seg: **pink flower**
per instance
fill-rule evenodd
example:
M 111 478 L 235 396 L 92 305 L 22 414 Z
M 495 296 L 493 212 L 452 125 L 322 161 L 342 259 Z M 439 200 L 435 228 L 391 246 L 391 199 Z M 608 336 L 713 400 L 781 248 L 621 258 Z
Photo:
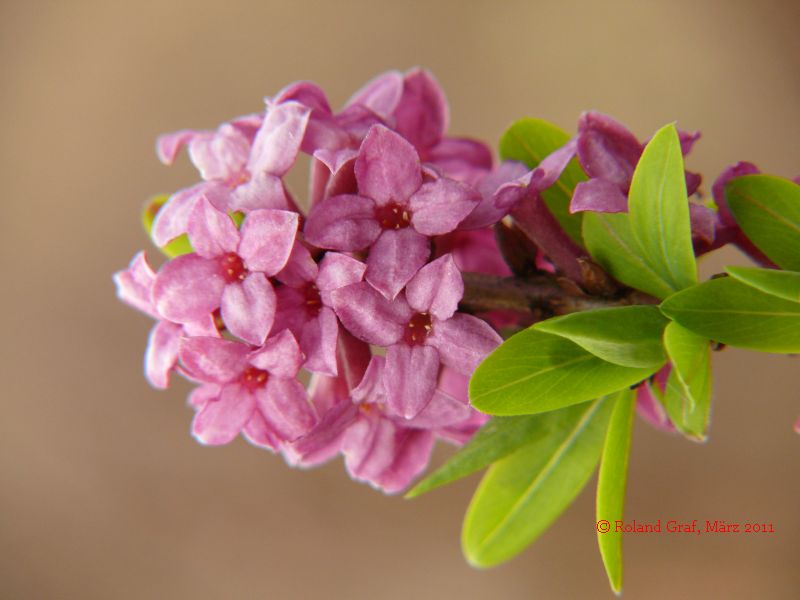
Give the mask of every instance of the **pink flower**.
M 456 181 L 444 178 L 424 183 L 418 154 L 411 145 L 399 135 L 382 126 L 373 126 L 361 147 L 354 167 L 359 195 L 341 195 L 328 198 L 316 205 L 310 213 L 304 230 L 307 241 L 319 247 L 349 252 L 370 248 L 365 279 L 389 299 L 394 298 L 427 260 L 430 254 L 428 237 L 451 232 L 473 210 L 479 200 L 476 193 Z
M 180 360 L 187 374 L 192 378 L 205 384 L 194 392 L 192 403 L 197 410 L 192 427 L 193 435 L 204 444 L 219 445 L 231 442 L 241 431 L 252 443 L 274 449 L 282 442 L 296 440 L 310 431 L 317 422 L 317 415 L 308 400 L 303 385 L 295 378 L 304 358 L 291 332 L 284 331 L 269 339 L 262 347 L 254 349 L 243 343 L 208 337 L 183 338 L 180 349 Z
M 484 357 L 503 341 L 487 323 L 470 315 L 455 313 L 463 292 L 463 282 L 451 255 L 446 255 L 421 268 L 409 283 L 405 292 L 390 302 L 364 281 L 336 290 L 331 296 L 337 314 L 344 325 L 354 336 L 369 343 L 387 348 L 385 373 L 388 407 L 397 414 L 407 419 L 415 417 L 427 406 L 433 395 L 441 363 L 464 375 L 470 375 Z
M 331 303 L 331 293 L 337 289 L 361 281 L 366 267 L 363 263 L 346 255 L 332 252 L 326 253 L 319 265 L 314 261 L 306 248 L 297 242 L 287 264 L 277 277 L 284 285 L 277 289 L 278 309 L 275 330 L 286 327 L 292 330 L 299 340 L 301 349 L 307 357 L 304 367 L 313 372 L 334 376 L 338 374 L 336 354 L 339 330 L 338 322 Z
M 255 345 L 261 345 L 272 327 L 276 304 L 275 293 L 268 278 L 282 269 L 289 257 L 298 227 L 298 213 L 271 209 L 251 211 L 239 231 L 229 216 L 216 210 L 205 199 L 201 199 L 194 208 L 188 222 L 189 236 L 196 253 L 179 256 L 167 263 L 160 269 L 153 288 L 153 300 L 159 314 L 173 322 L 187 324 L 201 321 L 218 308 L 227 329 L 236 336 Z

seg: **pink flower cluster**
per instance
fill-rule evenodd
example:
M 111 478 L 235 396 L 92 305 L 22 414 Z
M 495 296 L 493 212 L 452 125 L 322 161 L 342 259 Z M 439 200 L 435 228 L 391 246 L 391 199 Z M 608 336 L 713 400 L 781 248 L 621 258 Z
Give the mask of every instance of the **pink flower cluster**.
M 474 369 L 502 340 L 487 322 L 458 310 L 463 293 L 461 270 L 467 266 L 506 275 L 489 228 L 508 211 L 497 210 L 493 194 L 498 185 L 521 176 L 525 168 L 508 164 L 494 170 L 490 150 L 480 142 L 447 136 L 448 112 L 443 92 L 430 74 L 420 69 L 383 74 L 356 93 L 338 114 L 332 111 L 323 92 L 311 82 L 293 84 L 267 100 L 265 113 L 227 121 L 214 131 L 181 131 L 159 138 L 157 150 L 162 161 L 170 165 L 184 147 L 203 180 L 172 195 L 156 216 L 150 235 L 159 247 L 186 233 L 194 252 L 171 259 L 154 272 L 141 252 L 115 279 L 120 299 L 155 318 L 146 353 L 146 376 L 153 386 L 165 388 L 173 371 L 198 384 L 188 399 L 195 412 L 191 432 L 204 445 L 226 444 L 241 434 L 249 443 L 281 453 L 293 466 L 316 465 L 341 453 L 351 476 L 390 493 L 404 489 L 426 466 L 436 437 L 463 444 L 486 419 L 467 404 L 467 381 Z M 311 156 L 311 181 L 308 202 L 298 202 L 283 181 L 301 152 Z

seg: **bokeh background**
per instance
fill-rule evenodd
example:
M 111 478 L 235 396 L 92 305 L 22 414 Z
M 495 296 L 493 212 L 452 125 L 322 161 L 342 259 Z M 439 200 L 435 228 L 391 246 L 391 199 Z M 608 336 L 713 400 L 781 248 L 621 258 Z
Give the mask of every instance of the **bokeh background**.
M 483 573 L 466 566 L 459 549 L 459 526 L 476 477 L 412 502 L 387 497 L 349 480 L 339 461 L 311 472 L 289 470 L 280 459 L 239 441 L 221 449 L 202 448 L 190 438 L 185 383 L 161 393 L 149 388 L 140 373 L 149 320 L 116 302 L 110 276 L 147 242 L 138 222 L 140 207 L 148 195 L 185 186 L 196 178 L 185 159 L 169 170 L 157 162 L 152 148 L 156 134 L 185 127 L 210 128 L 229 117 L 261 109 L 261 99 L 294 79 L 312 79 L 323 86 L 338 106 L 361 84 L 383 70 L 423 65 L 433 70 L 449 94 L 453 132 L 496 141 L 510 121 L 526 115 L 545 117 L 571 130 L 582 110 L 593 108 L 615 115 L 644 138 L 668 121 L 705 133 L 689 162 L 710 181 L 728 163 L 747 158 L 773 174 L 800 175 L 800 4 L 792 1 L 511 2 L 489 1 L 260 2 L 3 0 L 0 4 L 0 231 L 2 294 L 0 457 L 0 597 L 5 599 L 360 598 L 610 598 L 595 542 L 592 485 L 537 544 L 509 564 Z M 625 540 L 627 598 L 796 598 L 800 587 L 800 437 L 790 429 L 799 412 L 797 359 L 727 350 L 715 356 L 717 387 L 711 441 L 701 446 L 636 424 L 627 508 L 629 518 L 773 522 L 775 535 L 630 536 Z M 738 257 L 730 252 L 705 264 L 706 276 Z

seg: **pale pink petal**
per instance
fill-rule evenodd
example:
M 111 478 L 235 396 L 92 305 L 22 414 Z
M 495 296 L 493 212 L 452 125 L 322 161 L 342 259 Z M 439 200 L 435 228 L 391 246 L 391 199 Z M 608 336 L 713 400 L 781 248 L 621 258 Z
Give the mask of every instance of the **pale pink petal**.
M 193 130 L 181 130 L 172 133 L 164 134 L 158 137 L 156 143 L 156 151 L 159 159 L 163 164 L 170 165 L 172 164 L 181 148 L 190 142 L 197 132 Z
M 220 306 L 221 310 L 221 315 L 227 329 L 234 335 L 256 346 L 262 345 L 273 324 L 276 310 L 276 297 L 272 286 L 267 278 L 261 273 L 253 272 L 248 275 L 244 281 L 227 284 L 222 293 Z
M 290 255 L 284 267 L 276 276 L 278 280 L 286 285 L 299 288 L 317 279 L 319 268 L 306 247 L 299 242 L 295 242 Z
M 248 163 L 248 171 L 253 175 L 264 172 L 282 176 L 289 170 L 294 163 L 301 144 L 311 109 L 297 102 L 288 101 L 275 105 L 268 106 L 266 117 L 255 139 Z
M 339 325 L 334 311 L 330 308 L 323 306 L 316 318 L 307 320 L 301 331 L 300 344 L 306 357 L 304 367 L 311 372 L 334 376 L 338 375 L 337 368 L 336 353 Z
M 330 292 L 362 280 L 367 266 L 360 261 L 340 253 L 327 252 L 319 265 L 319 273 L 316 279 L 316 285 L 320 292 L 324 303 L 330 306 Z
M 237 117 L 229 121 L 230 125 L 239 131 L 251 144 L 255 137 L 264 119 L 263 113 L 253 113 L 243 116 Z
M 397 71 L 389 71 L 372 80 L 359 90 L 347 101 L 346 106 L 357 105 L 362 105 L 379 115 L 385 118 L 391 115 L 401 98 L 403 91 L 403 75 Z
M 235 210 L 247 212 L 262 209 L 269 209 L 292 210 L 293 202 L 290 197 L 281 178 L 269 173 L 263 172 L 255 174 L 247 181 L 235 187 L 230 194 L 230 210 Z
M 384 383 L 385 357 L 377 355 L 373 355 L 361 381 L 351 392 L 351 396 L 354 401 L 360 403 L 364 403 L 381 404 L 385 402 L 386 389 Z
M 342 195 L 328 198 L 315 205 L 307 219 L 304 228 L 305 237 L 308 242 L 318 247 L 349 252 L 362 250 L 374 242 L 381 232 L 381 228 L 375 218 L 375 204 L 371 199 L 354 195 Z
M 145 359 L 145 376 L 152 386 L 161 389 L 166 389 L 169 384 L 169 374 L 176 364 L 181 343 L 182 326 L 165 321 L 161 321 L 152 328 L 149 336 Z
M 255 391 L 258 409 L 271 427 L 283 440 L 294 441 L 310 432 L 319 420 L 307 397 L 305 388 L 295 379 L 285 379 L 270 376 L 265 387 Z
M 247 357 L 250 351 L 247 345 L 219 338 L 209 337 L 182 338 L 179 353 L 180 360 L 187 373 L 197 380 L 209 383 L 224 384 L 235 380 L 243 373 L 247 365 Z
M 298 337 L 302 329 L 309 317 L 309 313 L 304 289 L 291 287 L 287 285 L 276 286 L 275 292 L 277 301 L 277 305 L 272 332 L 275 333 L 287 328 L 291 330 Z
M 189 155 L 192 162 L 200 172 L 204 180 L 227 181 L 239 177 L 244 169 L 250 154 L 251 145 L 248 139 L 238 130 L 229 124 L 223 124 L 216 132 L 200 132 L 189 141 Z
M 242 224 L 239 254 L 243 259 L 248 269 L 262 272 L 270 276 L 275 275 L 285 266 L 293 249 L 297 231 L 299 219 L 298 213 L 272 209 L 263 209 L 249 213 Z
M 189 218 L 196 204 L 209 184 L 201 183 L 173 194 L 169 199 L 159 210 L 154 219 L 151 231 L 151 236 L 155 244 L 160 247 L 164 246 L 177 237 L 188 231 Z
M 221 386 L 214 384 L 203 384 L 193 389 L 188 396 L 187 403 L 196 411 L 201 410 L 208 402 L 217 400 L 221 393 Z
M 120 300 L 154 318 L 159 318 L 153 306 L 151 292 L 157 276 L 147 262 L 144 251 L 136 254 L 126 270 L 117 272 L 113 276 L 117 291 L 117 296 Z
M 213 258 L 236 250 L 239 242 L 239 231 L 229 215 L 214 208 L 205 198 L 201 198 L 196 204 L 190 215 L 188 225 L 188 232 L 191 244 L 196 253 L 205 258 Z
M 371 248 L 367 263 L 366 280 L 382 293 L 387 299 L 393 299 L 425 263 L 430 255 L 430 244 L 428 238 L 408 226 L 407 228 L 395 230 L 384 230 Z
M 403 343 L 398 343 L 387 348 L 384 382 L 387 394 L 387 403 L 394 414 L 406 419 L 411 419 L 420 413 L 431 400 L 437 381 L 440 361 L 438 351 L 432 347 L 420 345 L 411 346 Z
M 413 418 L 405 422 L 407 426 L 422 429 L 437 429 L 451 427 L 470 419 L 473 412 L 469 405 L 454 398 L 448 394 L 444 393 L 437 389 L 434 393 L 431 400 L 426 407 Z
M 412 213 L 411 223 L 418 232 L 429 236 L 447 233 L 453 230 L 473 211 L 480 201 L 480 196 L 476 190 L 456 181 L 448 179 L 440 179 L 434 182 L 424 184 L 409 200 L 409 207 Z
M 340 450 L 342 437 L 347 428 L 353 423 L 358 413 L 358 407 L 345 398 L 331 407 L 309 434 L 290 445 L 284 447 L 284 455 L 290 465 L 305 467 L 317 466 L 337 455 Z
M 366 282 L 360 282 L 331 292 L 332 305 L 343 325 L 356 337 L 371 344 L 382 346 L 390 346 L 402 337 L 406 323 L 413 314 L 403 298 L 399 296 L 393 303 L 387 300 Z
M 218 261 L 205 259 L 195 254 L 188 254 L 176 257 L 162 266 L 157 276 L 153 289 L 153 301 L 158 313 L 168 320 L 180 323 L 188 323 L 206 318 L 211 313 L 220 306 L 220 300 L 225 284 Z
M 570 213 L 585 211 L 611 213 L 628 212 L 628 199 L 617 184 L 605 179 L 596 178 L 577 183 L 570 205 Z
M 441 257 L 422 267 L 406 286 L 406 298 L 409 304 L 416 312 L 429 313 L 441 320 L 449 319 L 458 308 L 458 304 L 463 296 L 464 286 L 461 273 L 455 263 L 452 254 L 446 254 Z
M 412 145 L 401 136 L 381 125 L 375 125 L 369 131 L 360 149 L 358 158 L 355 165 L 355 172 L 360 194 L 372 198 L 378 206 L 393 202 L 402 204 L 423 185 L 418 154 Z
M 302 365 L 304 357 L 293 334 L 288 330 L 283 330 L 277 335 L 272 337 L 260 348 L 252 353 L 248 359 L 251 364 L 259 369 L 266 370 L 272 375 L 284 378 L 294 378 Z
M 242 429 L 242 433 L 246 440 L 255 446 L 276 452 L 281 449 L 281 439 L 258 410 L 253 410 L 250 418 Z
M 414 69 L 405 76 L 404 81 L 403 95 L 394 113 L 397 131 L 414 144 L 418 149 L 427 149 L 437 144 L 443 137 L 447 129 L 449 117 L 447 104 L 443 90 L 431 73 L 422 69 Z
M 207 445 L 224 445 L 235 439 L 245 425 L 250 419 L 255 407 L 255 400 L 252 394 L 240 385 L 234 384 L 224 385 L 219 400 L 209 402 L 196 414 L 192 424 L 192 434 L 200 442 Z
M 450 319 L 446 321 L 434 321 L 432 334 L 427 338 L 427 343 L 438 350 L 442 363 L 460 373 L 470 376 L 479 363 L 502 342 L 502 338 L 485 322 L 473 316 L 457 313 Z

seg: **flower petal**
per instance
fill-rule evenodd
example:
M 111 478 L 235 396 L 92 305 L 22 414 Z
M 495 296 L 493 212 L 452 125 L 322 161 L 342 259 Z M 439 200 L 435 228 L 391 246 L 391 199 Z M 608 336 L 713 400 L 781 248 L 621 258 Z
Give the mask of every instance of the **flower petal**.
M 294 245 L 285 266 L 276 276 L 277 279 L 288 286 L 299 288 L 316 279 L 319 272 L 318 266 L 305 246 L 298 241 Z
M 258 389 L 255 393 L 258 408 L 267 422 L 283 440 L 294 441 L 310 432 L 318 421 L 316 414 L 308 400 L 305 388 L 295 379 L 285 379 L 278 377 L 270 377 L 265 387 Z
M 192 426 L 192 433 L 199 442 L 208 445 L 223 445 L 232 441 L 241 431 L 252 415 L 255 405 L 255 401 L 252 394 L 246 391 L 242 386 L 235 384 L 223 386 L 219 400 L 207 402 L 203 408 L 195 415 Z
M 333 376 L 338 375 L 336 353 L 339 327 L 335 312 L 330 308 L 323 306 L 316 318 L 307 320 L 301 332 L 300 346 L 307 357 L 303 367 L 312 372 Z
M 262 209 L 270 209 L 289 210 L 293 208 L 293 203 L 288 194 L 281 178 L 269 173 L 262 172 L 253 175 L 250 180 L 235 187 L 230 194 L 229 209 L 247 212 Z
M 502 338 L 485 322 L 471 315 L 456 313 L 450 320 L 434 322 L 432 334 L 427 338 L 427 343 L 438 350 L 442 363 L 460 373 L 470 376 L 480 362 L 502 342 Z
M 169 374 L 176 364 L 181 341 L 182 329 L 180 325 L 161 320 L 152 329 L 149 336 L 145 359 L 145 376 L 153 387 L 165 390 L 169 385 Z
M 192 162 L 200 172 L 203 179 L 207 181 L 225 181 L 238 177 L 243 170 L 250 154 L 251 146 L 249 141 L 242 132 L 229 124 L 223 124 L 215 132 L 199 132 L 189 141 L 189 155 Z
M 439 429 L 454 426 L 471 418 L 473 412 L 470 406 L 437 389 L 434 393 L 431 400 L 425 408 L 412 419 L 405 423 L 410 427 L 425 429 Z
M 480 141 L 467 138 L 444 138 L 427 152 L 426 161 L 432 163 L 441 169 L 446 176 L 461 181 L 474 185 L 492 169 L 493 161 L 491 151 L 487 145 Z
M 147 262 L 144 251 L 136 254 L 126 270 L 117 272 L 113 276 L 117 291 L 117 296 L 120 300 L 154 318 L 158 318 L 151 299 L 151 292 L 157 276 Z
M 171 165 L 174 161 L 180 149 L 191 141 L 191 140 L 198 132 L 191 130 L 182 130 L 165 134 L 158 137 L 156 143 L 156 152 L 159 159 L 164 165 Z
M 411 419 L 419 414 L 431 400 L 436 386 L 440 364 L 438 351 L 430 346 L 418 345 L 412 346 L 402 343 L 398 343 L 387 348 L 384 382 L 387 394 L 387 403 L 394 414 L 406 419 Z
M 440 179 L 434 182 L 426 183 L 409 199 L 409 207 L 412 212 L 411 220 L 414 228 L 420 233 L 427 235 L 440 235 L 452 231 L 473 211 L 480 201 L 480 197 L 476 190 L 453 180 L 447 179 Z
M 358 413 L 358 407 L 345 398 L 334 405 L 327 411 L 311 432 L 289 446 L 284 447 L 284 455 L 290 465 L 306 467 L 316 466 L 334 457 L 340 451 L 342 435 L 354 421 Z
M 196 253 L 205 258 L 213 258 L 236 250 L 239 242 L 239 231 L 229 215 L 216 209 L 204 198 L 200 198 L 195 205 L 189 217 L 188 226 L 188 232 L 191 244 Z
M 365 276 L 367 281 L 389 299 L 394 299 L 407 283 L 425 263 L 430 255 L 430 244 L 427 237 L 409 227 L 404 229 L 394 230 L 384 230 L 370 249 Z
M 381 125 L 375 125 L 370 130 L 361 146 L 355 166 L 355 172 L 360 194 L 373 199 L 378 206 L 393 202 L 402 204 L 422 185 L 422 178 L 419 157 L 413 146 L 398 134 Z
M 270 276 L 275 275 L 286 265 L 294 245 L 300 216 L 294 212 L 271 209 L 255 210 L 248 214 L 242 225 L 239 252 L 249 270 L 262 272 Z
M 338 289 L 331 293 L 332 306 L 344 326 L 356 337 L 371 344 L 382 346 L 390 346 L 402 337 L 405 324 L 411 316 L 411 310 L 403 298 L 399 297 L 393 302 L 387 300 L 365 281 Z
M 461 273 L 456 265 L 452 255 L 448 253 L 421 268 L 406 286 L 406 298 L 410 306 L 417 312 L 430 313 L 440 320 L 447 320 L 454 314 L 464 293 L 464 286 Z
M 276 452 L 281 449 L 282 444 L 281 439 L 258 410 L 253 410 L 250 418 L 243 428 L 242 431 L 243 436 L 253 445 Z
M 385 356 L 373 355 L 360 383 L 351 392 L 351 396 L 354 402 L 363 403 L 381 404 L 385 403 L 385 395 L 386 393 L 384 384 Z
M 221 315 L 227 329 L 234 335 L 256 346 L 263 344 L 266 337 L 273 325 L 277 303 L 274 290 L 268 279 L 261 273 L 254 272 L 249 274 L 244 281 L 227 284 L 222 292 L 221 301 Z
M 480 202 L 473 210 L 460 224 L 459 229 L 477 229 L 491 225 L 502 219 L 509 211 L 513 201 L 503 200 L 504 208 L 499 207 L 494 199 L 495 193 L 501 186 L 527 174 L 527 169 L 523 164 L 513 161 L 504 161 L 495 170 L 481 178 L 477 184 L 477 189 L 481 196 Z M 520 186 L 520 197 L 524 192 L 524 188 Z
M 317 247 L 349 252 L 362 250 L 374 242 L 381 232 L 381 228 L 375 218 L 375 204 L 371 199 L 354 195 L 341 195 L 325 199 L 314 206 L 305 223 L 304 232 L 306 240 Z
M 216 260 L 205 259 L 195 254 L 188 254 L 177 257 L 166 263 L 160 269 L 153 287 L 153 301 L 158 313 L 168 320 L 180 323 L 188 323 L 201 320 L 220 306 L 220 300 L 225 284 L 219 265 Z
M 328 115 L 332 112 L 324 91 L 314 83 L 307 81 L 300 81 L 291 84 L 279 91 L 272 101 L 273 104 L 280 104 L 284 102 L 293 101 L 297 102 L 311 109 Z
M 268 106 L 266 117 L 254 141 L 248 164 L 248 171 L 252 174 L 265 172 L 280 176 L 284 175 L 293 165 L 300 147 L 309 118 L 311 109 L 297 102 L 287 101 L 276 105 Z
M 267 340 L 263 347 L 253 352 L 248 359 L 251 364 L 259 369 L 266 370 L 272 375 L 284 378 L 291 378 L 295 377 L 303 362 L 303 355 L 293 334 L 288 329 L 283 331 Z
M 449 113 L 446 99 L 442 88 L 430 72 L 422 69 L 414 69 L 407 74 L 404 79 L 403 94 L 394 114 L 397 131 L 421 150 L 429 148 L 437 144 L 443 137 L 448 127 Z
M 247 357 L 250 351 L 247 345 L 241 343 L 214 337 L 193 337 L 182 339 L 179 351 L 179 357 L 183 366 L 188 374 L 199 381 L 222 384 L 230 382 L 238 378 L 245 371 L 247 364 Z
M 608 180 L 616 184 L 626 193 L 630 185 L 632 175 L 642 151 L 642 146 L 633 134 L 621 124 L 608 116 L 594 112 L 587 112 L 581 116 L 578 127 L 579 132 L 577 149 L 580 162 L 584 170 L 591 178 L 598 177 Z
M 394 110 L 401 98 L 403 91 L 403 75 L 398 71 L 389 71 L 380 75 L 369 82 L 354 94 L 347 102 L 345 106 L 362 105 L 384 118 L 388 117 Z
M 603 178 L 596 178 L 577 183 L 570 205 L 570 212 L 574 213 L 582 211 L 588 211 L 610 213 L 628 212 L 628 199 L 617 184 Z
M 367 265 L 346 255 L 334 252 L 327 252 L 319 265 L 319 273 L 316 279 L 316 285 L 320 292 L 324 303 L 330 306 L 330 299 L 329 295 L 331 291 L 362 281 Z
M 172 195 L 166 203 L 160 208 L 153 221 L 151 232 L 151 236 L 155 244 L 161 248 L 177 237 L 188 231 L 189 218 L 196 204 L 209 184 L 203 183 L 179 191 Z

